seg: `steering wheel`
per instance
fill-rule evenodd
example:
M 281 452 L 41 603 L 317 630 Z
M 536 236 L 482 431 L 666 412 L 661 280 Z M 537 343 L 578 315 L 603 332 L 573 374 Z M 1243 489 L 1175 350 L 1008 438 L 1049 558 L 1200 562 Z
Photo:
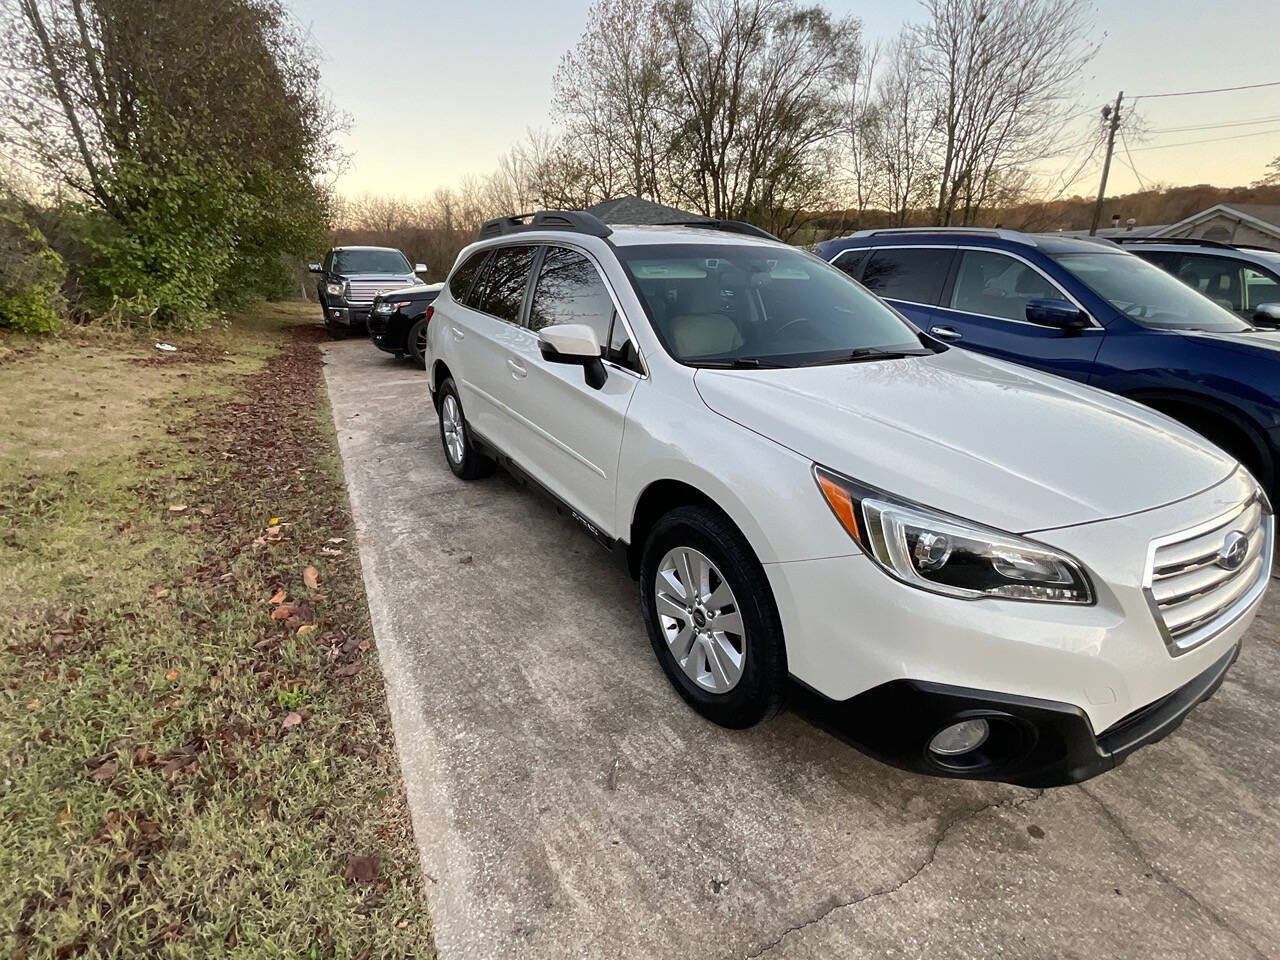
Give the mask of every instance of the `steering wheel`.
M 785 323 L 773 333 L 775 337 L 780 337 L 793 327 L 802 324 L 807 324 L 814 325 L 814 321 L 806 317 L 799 317 Z

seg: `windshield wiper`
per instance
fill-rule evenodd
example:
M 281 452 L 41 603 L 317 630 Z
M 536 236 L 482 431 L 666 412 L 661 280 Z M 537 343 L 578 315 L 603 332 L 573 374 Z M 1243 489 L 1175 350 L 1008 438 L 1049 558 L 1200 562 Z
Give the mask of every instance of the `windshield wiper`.
M 759 357 L 748 357 L 723 358 L 692 361 L 686 361 L 689 365 L 698 368 L 724 369 L 786 368 L 791 365 Z
M 873 360 L 899 359 L 932 355 L 933 351 L 925 350 L 892 350 L 874 347 L 858 348 L 829 359 L 817 361 L 812 365 L 823 365 Z

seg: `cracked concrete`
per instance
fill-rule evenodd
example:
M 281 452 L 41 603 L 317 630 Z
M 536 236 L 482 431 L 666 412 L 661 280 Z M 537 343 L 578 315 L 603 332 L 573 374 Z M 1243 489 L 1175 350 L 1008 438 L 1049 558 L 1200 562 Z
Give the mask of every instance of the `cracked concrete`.
M 579 529 L 502 475 L 470 486 L 454 480 L 444 464 L 422 374 L 354 340 L 329 347 L 326 372 L 359 538 L 359 551 L 442 958 L 625 958 L 1090 957 L 1280 957 L 1280 594 L 1269 600 L 1226 684 L 1175 735 L 1084 787 L 1044 791 L 915 777 L 879 765 L 790 713 L 754 730 L 733 733 L 708 726 L 673 695 L 652 657 L 638 614 L 635 587 Z

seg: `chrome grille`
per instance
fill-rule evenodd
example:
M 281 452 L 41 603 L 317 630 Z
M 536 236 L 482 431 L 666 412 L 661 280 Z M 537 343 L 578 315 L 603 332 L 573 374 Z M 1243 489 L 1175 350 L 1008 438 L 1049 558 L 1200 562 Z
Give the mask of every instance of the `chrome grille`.
M 347 281 L 347 289 L 346 300 L 353 303 L 371 303 L 376 295 L 382 292 L 399 289 L 412 284 L 407 281 L 399 279 L 365 280 L 354 279 Z
M 1255 497 L 1217 518 L 1190 529 L 1153 542 L 1145 582 L 1147 596 L 1170 651 L 1176 655 L 1198 646 L 1242 615 L 1265 589 L 1271 570 L 1275 520 L 1260 497 Z M 1228 545 L 1240 541 L 1231 555 L 1226 556 Z

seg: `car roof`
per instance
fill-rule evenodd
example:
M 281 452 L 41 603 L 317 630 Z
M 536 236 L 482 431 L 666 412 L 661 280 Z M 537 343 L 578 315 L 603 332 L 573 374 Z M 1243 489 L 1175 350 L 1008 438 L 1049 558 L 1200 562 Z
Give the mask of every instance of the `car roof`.
M 378 246 L 348 245 L 344 246 L 333 247 L 331 252 L 350 251 L 386 251 L 404 254 L 398 248 Z
M 607 243 L 618 247 L 665 244 L 686 244 L 764 246 L 798 249 L 781 241 L 753 235 L 702 227 L 611 224 Z M 546 228 L 529 230 L 481 239 L 468 246 L 466 250 L 475 250 L 515 244 L 532 244 L 564 241 L 581 243 L 592 237 L 577 231 Z
M 1125 248 L 1134 252 L 1146 250 L 1162 252 L 1193 252 L 1234 258 L 1275 267 L 1280 266 L 1280 252 L 1219 243 L 1205 244 L 1178 242 L 1162 243 L 1157 239 L 1140 243 L 1125 244 Z
M 1038 250 L 1047 254 L 1082 253 L 1124 253 L 1121 248 L 1100 238 L 1084 238 L 1064 237 L 1051 234 L 1032 234 L 1000 228 L 975 228 L 946 227 L 934 229 L 927 228 L 889 229 L 860 231 L 851 235 L 826 241 L 819 246 L 825 250 L 901 245 L 958 246 L 981 246 L 1014 251 Z

